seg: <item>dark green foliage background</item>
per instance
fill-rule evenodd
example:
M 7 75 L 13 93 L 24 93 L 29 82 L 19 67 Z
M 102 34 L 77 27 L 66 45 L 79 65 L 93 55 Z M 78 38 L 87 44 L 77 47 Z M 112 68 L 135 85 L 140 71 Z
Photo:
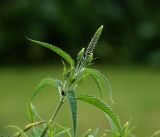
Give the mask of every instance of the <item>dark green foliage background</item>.
M 78 50 L 82 47 L 86 47 L 90 38 L 98 27 L 102 24 L 104 25 L 103 38 L 96 50 L 96 54 L 100 57 L 99 61 L 106 61 L 113 64 L 126 63 L 137 63 L 148 64 L 155 67 L 160 66 L 160 41 L 159 43 L 160 35 L 160 0 L 124 0 L 120 1 L 116 0 L 66 0 L 7 0 L 0 2 L 0 56 L 1 60 L 0 65 L 34 63 L 32 64 L 43 62 L 51 62 L 53 56 L 57 57 L 47 50 L 37 46 L 28 46 L 29 42 L 25 39 L 25 35 L 31 38 L 51 43 L 64 49 L 75 55 Z

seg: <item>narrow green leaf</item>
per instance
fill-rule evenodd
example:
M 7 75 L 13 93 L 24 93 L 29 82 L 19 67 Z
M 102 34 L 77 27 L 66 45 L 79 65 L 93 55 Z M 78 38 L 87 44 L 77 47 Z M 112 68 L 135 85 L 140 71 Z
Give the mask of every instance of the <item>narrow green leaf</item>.
M 61 129 L 53 135 L 55 136 L 53 137 L 59 137 L 63 136 L 61 135 L 65 133 L 68 137 L 72 137 L 69 131 L 70 131 L 70 128 L 67 128 L 60 125 L 56 123 L 55 124 Z
M 29 116 L 31 121 L 31 123 L 35 122 L 38 117 L 41 121 L 41 119 L 38 114 L 35 107 L 32 102 L 29 102 L 28 105 Z
M 68 133 L 70 129 L 69 128 L 67 129 L 62 129 L 55 134 L 54 137 L 60 137 L 65 133 L 70 137 L 71 137 L 70 132 L 68 135 Z
M 151 137 L 159 137 L 160 133 L 160 130 L 159 130 L 155 132 Z
M 103 74 L 100 72 L 99 72 L 101 76 L 105 82 L 108 88 L 108 90 L 109 96 L 112 102 L 114 102 L 112 96 L 112 89 L 110 84 L 108 80 L 104 75 L 105 74 Z
M 130 125 L 131 121 L 128 121 L 123 125 L 122 130 L 122 135 L 126 137 L 133 135 L 132 132 L 132 130 L 136 127 L 134 126 L 130 127 Z
M 76 133 L 77 123 L 77 100 L 76 100 L 74 91 L 70 91 L 70 93 L 69 91 L 67 95 L 70 105 L 70 106 L 72 113 L 72 119 L 73 123 L 74 137 L 75 137 Z
M 37 86 L 34 93 L 31 98 L 31 102 L 34 98 L 43 88 L 47 87 L 51 87 L 51 86 L 56 88 L 60 88 L 61 86 L 61 81 L 53 79 L 54 78 L 47 77 L 49 78 L 46 78 L 40 81 L 40 82 Z
M 106 114 L 107 119 L 109 122 L 111 129 L 111 130 L 113 133 L 118 134 L 118 130 L 115 124 L 110 117 Z
M 93 133 L 93 136 L 96 137 L 98 137 L 98 134 L 100 130 L 100 127 L 98 127 L 98 129 L 97 127 Z
M 38 128 L 33 128 L 32 133 L 32 137 L 39 137 L 41 135 L 42 131 L 42 129 L 37 127 Z
M 54 128 L 52 124 L 49 124 L 48 137 L 54 137 L 55 128 Z
M 113 112 L 111 107 L 106 104 L 101 100 L 94 96 L 89 95 L 85 93 L 81 93 L 78 97 L 77 99 L 87 102 L 98 108 L 102 111 L 109 116 L 116 126 L 120 134 L 121 134 L 121 126 L 120 121 L 117 115 Z
M 91 129 L 87 130 L 86 133 L 81 137 L 88 137 L 91 133 Z
M 74 61 L 71 57 L 71 56 L 61 49 L 57 47 L 50 44 L 38 41 L 27 38 L 29 40 L 34 43 L 38 44 L 49 49 L 53 51 L 59 55 L 68 62 L 71 66 L 72 67 L 74 67 Z
M 65 81 L 65 77 L 67 70 L 65 63 L 64 63 L 62 59 L 63 67 L 63 78 Z
M 95 81 L 100 91 L 100 94 L 102 98 L 103 96 L 102 92 L 103 94 L 103 84 L 105 83 L 108 88 L 108 92 L 110 99 L 111 97 L 111 99 L 113 103 L 112 94 L 112 89 L 107 79 L 101 72 L 96 69 L 94 69 L 87 68 L 85 69 L 85 73 L 86 73 L 91 76 L 92 76 L 92 77 Z
M 24 137 L 28 137 L 26 133 L 20 128 L 16 126 L 12 125 L 9 125 L 3 128 L 12 128 L 17 130 L 17 133 L 14 134 L 13 137 L 18 137 L 16 136 L 20 137 L 22 135 Z

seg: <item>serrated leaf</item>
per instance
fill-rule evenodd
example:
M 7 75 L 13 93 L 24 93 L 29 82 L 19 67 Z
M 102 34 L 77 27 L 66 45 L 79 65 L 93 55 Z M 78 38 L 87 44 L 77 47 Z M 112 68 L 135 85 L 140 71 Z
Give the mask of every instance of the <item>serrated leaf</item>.
M 118 130 L 121 135 L 121 126 L 120 121 L 118 117 L 112 110 L 112 108 L 101 100 L 94 96 L 89 95 L 85 93 L 81 93 L 77 98 L 78 99 L 86 102 L 89 103 L 98 108 L 102 111 L 109 116 L 116 126 L 116 127 Z
M 85 70 L 85 74 L 86 72 L 87 74 L 92 76 L 96 83 L 100 91 L 100 94 L 103 99 L 103 84 L 105 83 L 106 84 L 108 88 L 108 92 L 110 97 L 113 103 L 112 96 L 112 90 L 110 85 L 106 77 L 99 71 L 95 69 L 86 68 Z
M 68 91 L 67 98 L 68 96 L 68 101 L 69 101 L 72 114 L 73 127 L 74 133 L 74 137 L 75 137 L 76 133 L 77 123 L 77 100 L 76 100 L 74 91 L 70 91 L 69 93 Z
M 61 82 L 58 80 L 52 79 L 54 78 L 47 77 L 49 78 L 42 79 L 38 85 L 37 86 L 34 93 L 31 98 L 31 102 L 34 98 L 43 88 L 48 87 L 53 87 L 57 88 L 57 89 L 61 87 Z
M 74 61 L 69 54 L 68 54 L 60 48 L 57 47 L 47 43 L 34 40 L 27 38 L 29 40 L 34 43 L 38 44 L 49 49 L 53 51 L 59 55 L 71 65 L 71 67 L 74 67 Z

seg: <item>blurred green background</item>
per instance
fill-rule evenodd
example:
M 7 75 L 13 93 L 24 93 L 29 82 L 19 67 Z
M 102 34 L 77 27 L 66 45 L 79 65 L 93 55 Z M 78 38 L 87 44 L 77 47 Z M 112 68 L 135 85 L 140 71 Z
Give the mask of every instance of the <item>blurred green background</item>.
M 136 125 L 135 133 L 138 136 L 148 136 L 158 129 L 160 129 L 160 98 L 160 85 L 160 18 L 160 0 L 125 0 L 121 1 L 115 0 L 101 0 L 97 1 L 93 0 L 33 0 L 6 0 L 0 2 L 0 127 L 7 125 L 17 125 L 22 127 L 28 122 L 26 105 L 29 98 L 32 94 L 37 83 L 43 78 L 49 76 L 60 77 L 61 72 L 61 58 L 46 49 L 33 44 L 26 40 L 25 36 L 38 40 L 50 43 L 60 47 L 75 57 L 77 53 L 82 47 L 86 47 L 91 37 L 98 27 L 103 24 L 104 28 L 103 34 L 95 51 L 95 56 L 99 57 L 95 62 L 96 66 L 108 77 L 113 89 L 113 97 L 116 103 L 112 105 L 121 118 L 123 123 L 132 117 L 133 125 Z M 108 129 L 107 121 L 101 113 L 93 108 L 80 102 L 79 115 L 79 133 L 86 131 L 89 127 L 94 129 L 99 126 L 103 129 Z M 47 89 L 45 93 L 40 94 L 35 102 L 41 115 L 45 118 L 49 117 L 56 103 L 58 96 L 52 89 Z M 57 120 L 65 125 L 71 127 L 70 122 L 69 109 L 66 104 Z M 93 81 L 90 80 L 78 89 L 88 91 L 94 94 L 99 90 L 93 85 Z M 12 130 L 0 128 L 0 134 L 9 134 Z

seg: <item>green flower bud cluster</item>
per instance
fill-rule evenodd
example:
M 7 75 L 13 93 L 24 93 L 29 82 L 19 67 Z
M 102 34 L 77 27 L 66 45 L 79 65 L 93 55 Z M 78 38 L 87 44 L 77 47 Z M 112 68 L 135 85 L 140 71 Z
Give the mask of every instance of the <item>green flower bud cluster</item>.
M 87 59 L 86 64 L 89 64 L 93 59 L 93 53 L 90 53 L 90 54 Z
M 103 29 L 103 25 L 99 28 L 98 29 L 95 33 L 90 42 L 88 47 L 87 48 L 86 52 L 85 53 L 85 58 L 89 58 L 87 57 L 92 53 L 93 53 L 95 47 L 101 34 Z

